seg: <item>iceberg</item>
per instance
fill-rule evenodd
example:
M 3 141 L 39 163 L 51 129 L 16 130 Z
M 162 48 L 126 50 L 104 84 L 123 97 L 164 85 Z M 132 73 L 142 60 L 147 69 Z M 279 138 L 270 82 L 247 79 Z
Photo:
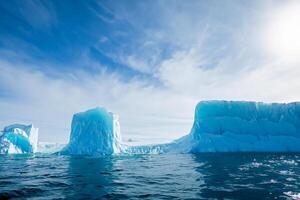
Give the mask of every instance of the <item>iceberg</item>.
M 193 127 L 189 135 L 173 143 L 171 150 L 180 149 L 181 152 L 189 152 L 193 153 L 204 152 L 300 152 L 300 103 L 271 103 L 236 101 L 201 101 L 196 107 Z
M 48 154 L 54 153 L 58 152 L 66 146 L 66 144 L 62 143 L 58 143 L 44 142 L 40 142 L 39 140 L 37 151 L 37 153 Z
M 172 146 L 172 143 L 167 143 L 169 144 L 156 144 L 150 145 L 132 146 L 126 146 L 128 147 L 123 149 L 123 153 L 128 154 L 157 154 L 168 153 L 169 151 L 169 147 Z
M 38 128 L 34 128 L 34 127 L 35 126 L 31 125 L 14 124 L 4 128 L 3 132 L 0 136 L 0 154 L 13 154 L 30 153 L 34 153 L 37 151 L 38 139 Z
M 91 109 L 84 112 L 78 113 L 73 115 L 72 123 L 71 128 L 70 140 L 67 146 L 60 151 L 59 154 L 78 155 L 107 155 L 119 153 L 122 151 L 121 142 L 120 127 L 118 115 L 112 113 L 107 111 L 103 108 L 96 107 L 98 108 Z
M 150 154 L 173 153 L 189 153 L 212 152 L 300 152 L 300 103 L 269 103 L 242 101 L 225 101 L 213 100 L 199 102 L 195 109 L 194 123 L 189 134 L 172 142 L 165 144 L 134 146 L 127 146 L 121 143 L 120 126 L 118 116 L 112 113 L 108 112 L 103 108 L 97 108 L 89 110 L 85 112 L 75 114 L 73 117 L 69 144 L 59 154 L 81 154 L 88 155 L 124 153 L 125 154 Z

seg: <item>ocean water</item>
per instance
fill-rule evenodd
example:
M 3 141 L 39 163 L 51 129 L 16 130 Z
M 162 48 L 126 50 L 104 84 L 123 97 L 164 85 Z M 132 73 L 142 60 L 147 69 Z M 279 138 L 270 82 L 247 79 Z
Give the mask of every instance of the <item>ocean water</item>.
M 256 153 L 217 153 L 213 154 L 140 155 L 101 157 L 75 157 L 47 155 L 0 156 L 0 199 L 18 198 L 39 199 L 135 199 L 141 198 L 146 199 L 300 199 L 300 154 L 278 154 Z

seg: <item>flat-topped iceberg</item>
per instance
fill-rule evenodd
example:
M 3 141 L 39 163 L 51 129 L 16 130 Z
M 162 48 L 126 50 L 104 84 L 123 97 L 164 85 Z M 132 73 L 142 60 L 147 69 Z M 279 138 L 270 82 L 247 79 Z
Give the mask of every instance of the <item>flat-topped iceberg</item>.
M 74 115 L 72 121 L 70 139 L 69 143 L 59 154 L 82 155 L 99 155 L 103 154 L 107 155 L 121 152 L 121 143 L 120 127 L 119 123 L 118 116 L 112 113 L 108 112 L 103 108 L 97 108 L 89 110 L 85 112 L 78 113 Z
M 195 117 L 193 126 L 190 134 L 182 139 L 174 143 L 174 150 L 180 147 L 183 151 L 192 152 L 300 152 L 300 103 L 290 103 L 286 104 L 274 103 L 270 104 L 257 102 L 229 101 L 203 101 L 198 104 L 195 111 Z
M 30 153 L 34 153 L 37 151 L 38 137 L 38 128 L 34 128 L 34 127 L 35 126 L 31 125 L 14 124 L 4 128 L 3 132 L 0 136 L 0 153 L 3 154 L 11 154 Z

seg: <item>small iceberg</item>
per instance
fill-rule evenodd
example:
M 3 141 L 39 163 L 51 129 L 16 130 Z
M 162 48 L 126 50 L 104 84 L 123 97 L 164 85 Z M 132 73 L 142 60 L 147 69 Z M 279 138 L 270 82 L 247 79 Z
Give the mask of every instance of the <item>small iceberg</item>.
M 1 135 L 0 136 L 0 154 L 15 154 L 30 153 L 34 153 L 37 151 L 38 139 L 38 128 L 34 128 L 34 126 L 32 125 L 12 124 L 14 125 L 6 126 L 4 129 Z
M 114 114 L 110 112 L 106 111 L 106 109 L 97 107 L 98 108 L 91 109 L 85 112 L 78 113 L 73 115 L 72 123 L 71 128 L 70 140 L 67 146 L 59 152 L 59 154 L 68 155 L 107 155 L 119 153 L 122 151 L 121 142 L 120 127 L 118 115 Z

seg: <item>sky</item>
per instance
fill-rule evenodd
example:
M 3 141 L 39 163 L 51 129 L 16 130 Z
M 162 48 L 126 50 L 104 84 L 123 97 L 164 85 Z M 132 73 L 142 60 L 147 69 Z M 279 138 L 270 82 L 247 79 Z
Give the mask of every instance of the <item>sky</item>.
M 275 102 L 291 102 L 300 100 L 300 2 L 296 0 L 277 1 L 267 0 L 263 1 L 231 0 L 220 1 L 216 0 L 142 0 L 105 1 L 51 0 L 13 0 L 0 2 L 0 128 L 13 123 L 32 123 L 39 128 L 39 141 L 68 143 L 72 117 L 75 113 L 99 106 L 119 115 L 122 135 L 125 142 L 132 141 L 137 144 L 161 143 L 170 141 L 189 133 L 193 123 L 194 109 L 199 101 L 216 99 L 221 100 L 237 100 Z

